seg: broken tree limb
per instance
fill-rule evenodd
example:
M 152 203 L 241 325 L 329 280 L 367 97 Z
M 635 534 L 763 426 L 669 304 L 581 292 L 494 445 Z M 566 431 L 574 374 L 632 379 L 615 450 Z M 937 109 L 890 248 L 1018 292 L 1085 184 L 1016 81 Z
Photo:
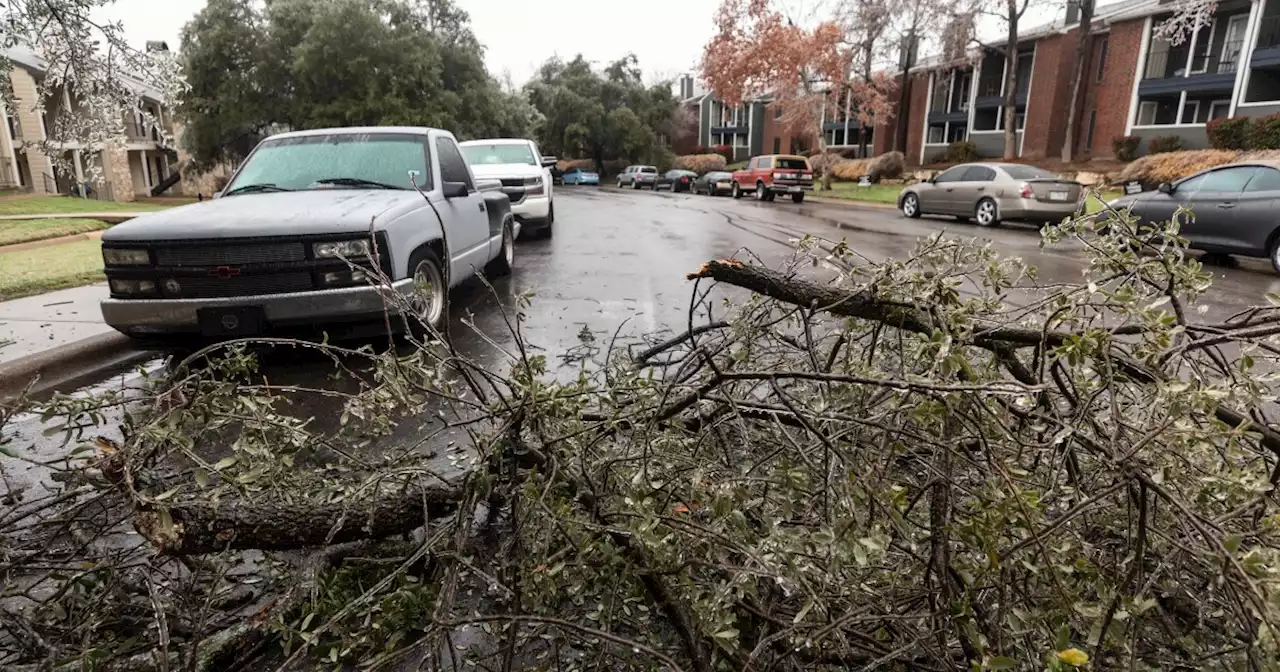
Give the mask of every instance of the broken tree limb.
M 457 485 L 424 485 L 410 483 L 398 488 L 382 487 L 367 495 L 356 494 L 345 501 L 332 503 L 303 499 L 284 501 L 270 499 L 211 502 L 140 503 L 134 517 L 135 527 L 161 553 L 173 555 L 195 555 L 231 550 L 288 550 L 365 540 L 381 539 L 410 532 L 422 526 L 425 520 L 452 513 L 463 496 L 464 488 Z

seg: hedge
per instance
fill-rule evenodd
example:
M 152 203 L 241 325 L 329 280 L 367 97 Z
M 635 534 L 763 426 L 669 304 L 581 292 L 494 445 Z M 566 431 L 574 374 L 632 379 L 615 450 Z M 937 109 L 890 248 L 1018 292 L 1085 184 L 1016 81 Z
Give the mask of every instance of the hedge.
M 948 146 L 947 153 L 947 161 L 951 163 L 965 163 L 975 161 L 979 158 L 977 151 L 976 144 L 971 141 L 957 141 L 952 143 Z
M 1132 136 L 1124 136 L 1113 139 L 1113 153 L 1116 159 L 1123 161 L 1133 161 L 1137 156 L 1137 151 L 1141 141 L 1140 137 Z
M 1248 135 L 1249 149 L 1269 150 L 1280 149 L 1280 113 L 1255 119 L 1252 124 Z
M 1203 170 L 1237 161 L 1241 157 L 1238 152 L 1219 150 L 1194 150 L 1188 151 L 1163 152 L 1142 157 L 1127 165 L 1120 175 L 1121 181 L 1137 180 L 1148 185 L 1174 181 Z
M 1223 119 L 1211 120 L 1206 125 L 1206 131 L 1210 145 L 1213 149 L 1226 150 L 1243 150 L 1249 148 L 1252 123 L 1252 119 L 1248 117 L 1234 117 Z
M 722 155 L 714 153 L 706 154 L 685 155 L 676 157 L 674 163 L 675 168 L 695 172 L 701 175 L 709 172 L 726 170 L 727 162 Z

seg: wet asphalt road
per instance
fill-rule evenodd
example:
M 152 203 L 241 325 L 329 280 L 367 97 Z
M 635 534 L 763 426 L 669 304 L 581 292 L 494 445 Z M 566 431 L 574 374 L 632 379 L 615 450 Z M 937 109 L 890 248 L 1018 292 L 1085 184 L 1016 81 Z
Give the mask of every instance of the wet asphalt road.
M 494 280 L 492 292 L 480 282 L 470 281 L 453 293 L 454 341 L 463 353 L 494 371 L 506 372 L 511 361 L 503 352 L 514 343 L 505 320 L 514 316 L 519 295 L 532 294 L 521 330 L 531 349 L 546 355 L 550 366 L 571 377 L 579 364 L 560 355 L 579 344 L 584 327 L 603 346 L 616 336 L 625 343 L 665 331 L 680 331 L 687 323 L 692 283 L 684 278 L 704 261 L 750 252 L 772 266 L 792 258 L 792 242 L 808 233 L 834 242 L 844 238 L 855 251 L 871 260 L 907 255 L 919 238 L 945 230 L 954 235 L 989 239 L 1003 254 L 1020 256 L 1038 267 L 1043 281 L 1079 281 L 1084 258 L 1064 248 L 1041 252 L 1036 228 L 1013 224 L 993 231 L 945 219 L 907 220 L 893 210 L 812 203 L 797 205 L 787 200 L 765 203 L 727 198 L 585 187 L 558 188 L 555 233 L 552 239 L 519 241 L 514 274 Z M 1210 309 L 1203 320 L 1220 319 L 1264 301 L 1265 292 L 1280 292 L 1280 280 L 1263 260 L 1242 260 L 1242 269 L 1215 268 L 1217 279 L 1207 298 Z M 319 356 L 289 356 L 265 358 L 262 371 L 273 383 L 315 387 L 333 387 L 334 364 Z M 65 452 L 59 437 L 42 437 L 39 419 L 29 415 L 6 428 L 19 434 L 16 445 L 37 444 L 36 457 L 47 459 Z M 10 463 L 8 477 L 29 484 L 40 479 L 40 468 Z M 389 440 L 412 443 L 426 425 L 406 421 Z M 335 413 L 320 402 L 297 409 L 304 417 L 335 418 Z M 82 391 L 136 383 L 137 374 L 124 374 Z M 477 337 L 463 322 L 469 318 L 488 338 Z

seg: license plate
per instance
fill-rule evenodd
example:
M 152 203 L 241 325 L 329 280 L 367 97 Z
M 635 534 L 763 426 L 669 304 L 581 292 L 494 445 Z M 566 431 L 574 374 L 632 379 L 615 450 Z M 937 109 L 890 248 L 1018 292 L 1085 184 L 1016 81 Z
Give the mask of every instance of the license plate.
M 727 189 L 731 187 L 730 183 L 726 182 L 719 182 L 716 184 L 716 188 L 723 189 Z
M 250 336 L 262 333 L 266 327 L 265 310 L 260 306 L 241 306 L 224 308 L 205 308 L 197 310 L 197 318 L 201 333 L 206 336 Z
M 1067 191 L 1051 191 L 1049 195 L 1051 201 L 1067 201 L 1069 195 Z

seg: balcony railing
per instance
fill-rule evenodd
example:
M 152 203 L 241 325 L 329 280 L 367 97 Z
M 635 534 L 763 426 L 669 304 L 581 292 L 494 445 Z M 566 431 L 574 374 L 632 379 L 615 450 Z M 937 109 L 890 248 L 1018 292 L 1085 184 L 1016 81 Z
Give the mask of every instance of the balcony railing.
M 1192 59 L 1191 74 L 1225 74 L 1235 72 L 1238 67 L 1241 53 L 1244 44 L 1244 40 L 1236 40 L 1221 46 L 1213 45 L 1212 53 L 1195 55 Z

